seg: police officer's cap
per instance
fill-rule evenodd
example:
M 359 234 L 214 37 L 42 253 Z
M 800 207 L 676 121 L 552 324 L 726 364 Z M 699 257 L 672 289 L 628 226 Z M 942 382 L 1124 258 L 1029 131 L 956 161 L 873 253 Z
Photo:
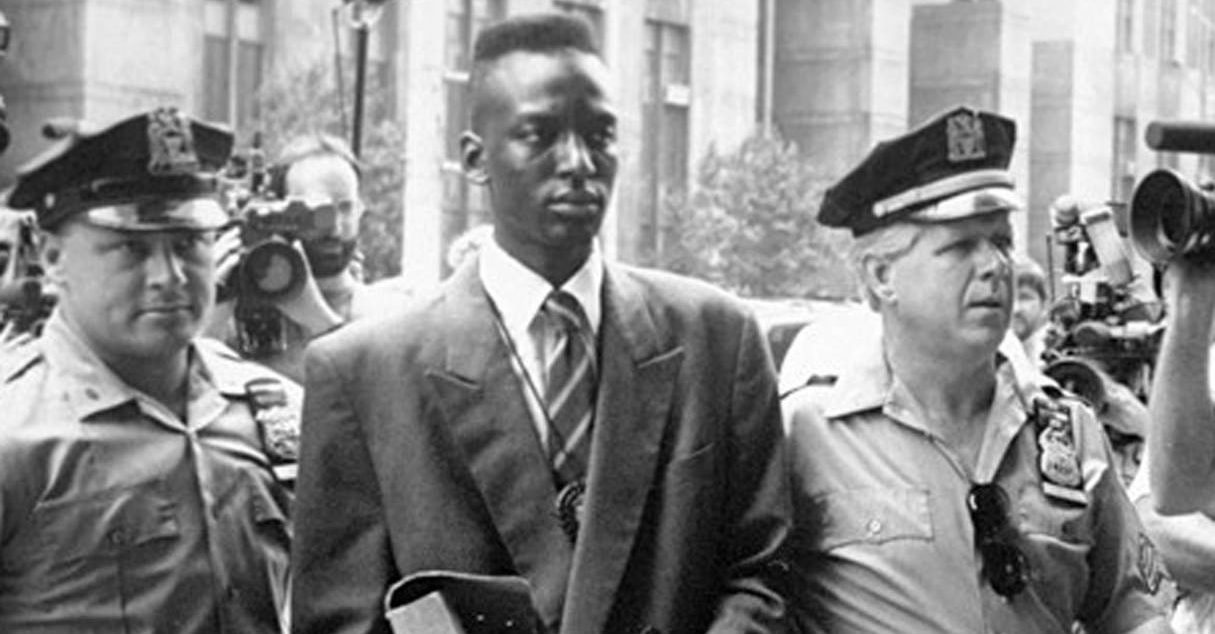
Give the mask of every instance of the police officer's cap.
M 1015 142 L 1015 122 L 997 114 L 960 107 L 940 115 L 902 136 L 879 143 L 859 165 L 826 191 L 818 213 L 819 222 L 827 226 L 849 228 L 856 237 L 900 220 L 939 222 L 1000 211 L 1020 209 L 1024 204 L 1013 191 L 1014 182 L 1008 168 Z
M 10 207 L 35 210 L 40 227 L 51 229 L 70 217 L 82 216 L 90 224 L 127 231 L 206 230 L 221 227 L 229 219 L 216 198 L 216 173 L 228 160 L 234 140 L 230 131 L 190 119 L 172 108 L 163 108 L 130 117 L 92 134 L 80 128 L 51 149 L 20 168 L 16 186 L 8 198 Z

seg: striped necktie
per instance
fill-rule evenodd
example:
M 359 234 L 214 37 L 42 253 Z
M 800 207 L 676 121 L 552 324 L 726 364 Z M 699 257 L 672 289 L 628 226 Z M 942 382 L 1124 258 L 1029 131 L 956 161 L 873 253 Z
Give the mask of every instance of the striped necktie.
M 559 487 L 584 477 L 589 461 L 591 427 L 593 422 L 597 367 L 595 360 L 595 346 L 590 326 L 576 298 L 564 291 L 554 291 L 546 299 L 542 309 L 557 334 L 557 346 L 548 364 L 546 377 L 545 406 L 549 428 L 548 456 Z

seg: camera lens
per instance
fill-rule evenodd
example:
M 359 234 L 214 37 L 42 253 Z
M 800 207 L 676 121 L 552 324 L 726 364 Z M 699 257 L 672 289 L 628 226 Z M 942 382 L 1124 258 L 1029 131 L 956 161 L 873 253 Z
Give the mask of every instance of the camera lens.
M 240 266 L 243 287 L 246 292 L 267 300 L 272 300 L 288 296 L 296 292 L 304 281 L 306 263 L 298 252 L 285 242 L 277 240 L 269 240 L 253 246 L 245 255 Z
M 1131 201 L 1130 220 L 1132 237 L 1136 245 L 1145 256 L 1156 262 L 1165 262 L 1180 254 L 1208 250 L 1215 228 L 1215 196 L 1200 189 L 1175 172 L 1163 168 L 1147 175 L 1136 188 Z

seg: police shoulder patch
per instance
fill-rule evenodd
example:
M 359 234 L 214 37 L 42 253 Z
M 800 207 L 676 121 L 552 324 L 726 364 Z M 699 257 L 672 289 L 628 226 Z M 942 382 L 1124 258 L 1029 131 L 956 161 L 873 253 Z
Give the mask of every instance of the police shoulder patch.
M 294 481 L 299 445 L 299 416 L 290 406 L 286 388 L 281 380 L 273 378 L 258 378 L 246 383 L 246 391 L 250 408 L 258 428 L 263 449 L 277 477 L 282 481 Z

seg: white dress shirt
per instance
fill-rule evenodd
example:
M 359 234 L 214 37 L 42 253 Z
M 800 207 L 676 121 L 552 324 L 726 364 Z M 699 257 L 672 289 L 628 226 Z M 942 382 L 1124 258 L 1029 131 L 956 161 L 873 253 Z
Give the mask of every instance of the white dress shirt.
M 479 253 L 478 273 L 489 298 L 497 310 L 499 334 L 509 338 L 507 348 L 513 347 L 512 366 L 520 380 L 527 404 L 542 445 L 547 447 L 549 429 L 542 400 L 547 386 L 546 370 L 564 335 L 555 329 L 549 320 L 540 317 L 540 311 L 548 295 L 555 290 L 544 278 L 504 251 L 495 240 L 489 240 Z M 596 242 L 587 260 L 560 288 L 578 301 L 589 323 L 593 340 L 597 340 L 602 314 L 601 293 L 603 282 L 603 259 Z

